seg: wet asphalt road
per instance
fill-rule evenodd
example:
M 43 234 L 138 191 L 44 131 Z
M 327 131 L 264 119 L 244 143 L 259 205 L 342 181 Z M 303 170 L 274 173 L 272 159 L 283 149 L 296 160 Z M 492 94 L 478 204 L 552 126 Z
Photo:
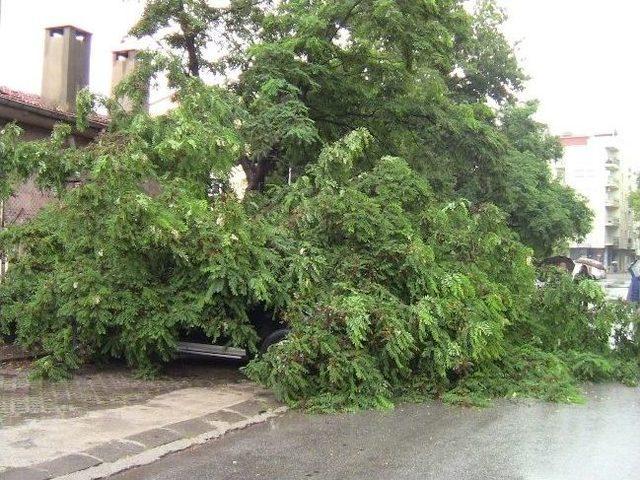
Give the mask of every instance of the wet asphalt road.
M 626 299 L 631 278 L 629 273 L 616 273 L 614 274 L 608 274 L 606 279 L 600 280 L 599 282 L 605 290 L 607 297 L 611 299 Z
M 355 414 L 312 416 L 293 412 L 264 424 L 247 428 L 195 448 L 168 456 L 153 464 L 114 476 L 111 480 L 169 480 L 330 479 L 385 480 L 408 479 L 462 480 L 466 479 L 581 480 L 640 480 L 640 390 L 616 385 L 587 387 L 589 402 L 584 405 L 560 405 L 534 402 L 518 403 L 503 401 L 490 409 L 471 409 L 448 407 L 436 402 L 420 405 L 405 405 L 388 412 L 366 412 Z

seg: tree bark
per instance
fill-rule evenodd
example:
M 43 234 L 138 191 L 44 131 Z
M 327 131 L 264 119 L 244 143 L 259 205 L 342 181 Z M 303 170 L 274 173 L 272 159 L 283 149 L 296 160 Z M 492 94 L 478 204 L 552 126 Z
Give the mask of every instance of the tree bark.
M 194 35 L 188 34 L 185 31 L 185 46 L 188 56 L 188 70 L 191 75 L 195 77 L 199 77 L 200 65 Z
M 278 146 L 274 146 L 270 152 L 264 157 L 256 161 L 251 160 L 249 157 L 245 156 L 241 157 L 239 162 L 243 169 L 247 178 L 247 191 L 261 191 L 264 187 L 268 176 L 275 170 L 280 151 Z
M 188 58 L 188 70 L 189 74 L 195 77 L 199 77 L 200 65 L 199 54 L 196 42 L 196 36 L 190 23 L 184 2 L 180 2 L 180 12 L 178 15 L 178 19 L 184 38 L 184 45 Z

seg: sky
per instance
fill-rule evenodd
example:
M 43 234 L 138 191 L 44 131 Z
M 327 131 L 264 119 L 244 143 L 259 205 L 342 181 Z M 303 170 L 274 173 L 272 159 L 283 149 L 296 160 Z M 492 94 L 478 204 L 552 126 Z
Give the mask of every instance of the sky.
M 36 94 L 40 93 L 42 78 L 42 64 L 45 28 L 70 24 L 92 33 L 92 51 L 90 71 L 90 85 L 92 90 L 101 93 L 109 93 L 111 81 L 111 51 L 124 47 L 133 46 L 133 41 L 122 45 L 121 41 L 142 11 L 141 4 L 133 0 L 0 0 L 0 85 Z
M 597 133 L 614 130 L 630 138 L 640 136 L 640 124 L 637 113 L 640 109 L 640 90 L 638 86 L 638 19 L 640 15 L 640 4 L 632 0 L 502 0 L 510 18 L 504 30 L 512 41 L 519 41 L 518 55 L 530 79 L 524 96 L 541 100 L 541 118 L 552 126 L 554 133 Z
M 518 43 L 518 56 L 530 78 L 522 99 L 536 98 L 541 101 L 540 120 L 549 124 L 554 133 L 586 134 L 618 131 L 633 150 L 640 153 L 640 89 L 638 85 L 639 62 L 637 21 L 640 16 L 640 2 L 630 0 L 500 0 L 510 17 L 504 29 L 509 39 Z M 136 46 L 132 40 L 120 43 L 142 10 L 142 4 L 135 0 L 0 0 L 0 85 L 39 94 L 42 77 L 43 29 L 48 26 L 71 24 L 92 32 L 91 89 L 97 92 L 108 93 L 111 80 L 111 50 Z

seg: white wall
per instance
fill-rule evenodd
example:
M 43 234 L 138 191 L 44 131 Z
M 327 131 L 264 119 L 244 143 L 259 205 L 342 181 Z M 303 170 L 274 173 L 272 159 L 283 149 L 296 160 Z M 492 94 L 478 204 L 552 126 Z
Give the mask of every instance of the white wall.
M 608 173 L 605 167 L 605 163 L 607 156 L 606 147 L 601 140 L 590 137 L 586 145 L 566 146 L 563 161 L 565 172 L 565 183 L 570 186 L 586 198 L 589 206 L 594 213 L 593 229 L 581 243 L 573 244 L 572 247 L 587 248 L 605 248 L 607 211 L 605 205 L 607 197 L 606 187 Z

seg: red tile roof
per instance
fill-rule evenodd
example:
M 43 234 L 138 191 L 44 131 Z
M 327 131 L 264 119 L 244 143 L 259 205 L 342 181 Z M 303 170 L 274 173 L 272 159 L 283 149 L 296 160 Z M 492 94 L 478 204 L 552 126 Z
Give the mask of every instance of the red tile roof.
M 560 138 L 561 144 L 566 147 L 571 146 L 584 146 L 588 144 L 589 138 L 588 136 L 564 136 Z
M 40 110 L 45 114 L 54 114 L 58 116 L 61 116 L 71 121 L 75 121 L 75 115 L 63 109 L 51 106 L 52 105 L 47 104 L 41 96 L 12 89 L 4 86 L 0 86 L 0 100 L 4 99 L 10 101 Z M 89 118 L 91 121 L 104 126 L 109 123 L 109 119 L 107 116 L 92 114 Z

